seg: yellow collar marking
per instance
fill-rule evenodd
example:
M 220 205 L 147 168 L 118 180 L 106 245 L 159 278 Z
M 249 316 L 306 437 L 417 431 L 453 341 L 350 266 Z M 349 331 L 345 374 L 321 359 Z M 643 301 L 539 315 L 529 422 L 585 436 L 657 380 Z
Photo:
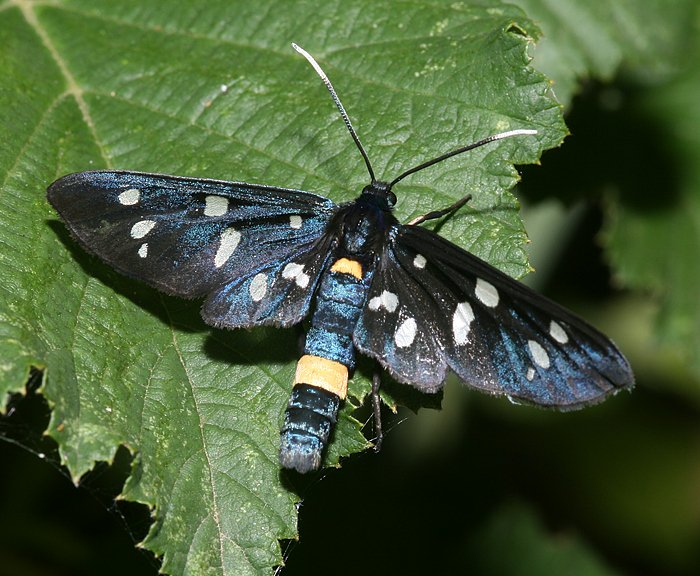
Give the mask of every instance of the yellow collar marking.
M 331 271 L 341 273 L 349 274 L 360 280 L 363 278 L 361 262 L 345 258 L 340 258 L 331 266 Z

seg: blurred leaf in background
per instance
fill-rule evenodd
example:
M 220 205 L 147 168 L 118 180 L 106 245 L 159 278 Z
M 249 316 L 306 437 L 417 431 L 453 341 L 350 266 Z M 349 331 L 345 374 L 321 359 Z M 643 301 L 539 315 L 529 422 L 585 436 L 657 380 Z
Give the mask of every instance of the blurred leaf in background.
M 0 150 L 0 385 L 10 396 L 0 428 L 2 468 L 3 566 L 14 574 L 157 573 L 158 561 L 136 543 L 164 558 L 162 570 L 175 574 L 269 574 L 283 560 L 286 574 L 345 573 L 546 573 L 544 565 L 574 574 L 693 574 L 700 570 L 700 487 L 697 356 L 700 321 L 694 287 L 697 273 L 695 128 L 698 115 L 698 8 L 695 2 L 519 2 L 521 9 L 494 1 L 405 4 L 376 2 L 274 3 L 146 1 L 29 3 L 15 0 L 0 8 L 0 121 L 6 137 Z M 389 421 L 386 447 L 379 457 L 367 452 L 344 461 L 343 468 L 304 478 L 279 473 L 276 457 L 279 422 L 290 391 L 298 331 L 213 332 L 199 320 L 197 304 L 164 297 L 116 274 L 77 249 L 44 200 L 46 185 L 65 172 L 107 167 L 229 179 L 301 188 L 342 201 L 353 199 L 367 180 L 361 161 L 320 81 L 288 46 L 296 40 L 317 57 L 335 83 L 379 174 L 389 176 L 438 153 L 506 128 L 538 126 L 539 138 L 480 150 L 402 183 L 397 210 L 402 221 L 472 192 L 475 203 L 441 227 L 442 234 L 516 277 L 529 271 L 517 201 L 504 191 L 516 181 L 511 163 L 526 164 L 559 143 L 565 132 L 544 71 L 569 114 L 571 137 L 526 174 L 520 191 L 539 285 L 612 335 L 629 355 L 640 384 L 635 392 L 576 415 L 543 412 L 472 394 L 451 382 L 440 410 Z M 368 391 L 369 364 L 360 365 L 327 458 L 328 465 L 367 446 L 354 407 Z M 418 406 L 431 404 L 389 383 L 384 397 Z M 609 290 L 610 271 L 618 286 L 638 289 L 621 297 Z M 80 482 L 95 499 L 73 489 L 67 478 Z

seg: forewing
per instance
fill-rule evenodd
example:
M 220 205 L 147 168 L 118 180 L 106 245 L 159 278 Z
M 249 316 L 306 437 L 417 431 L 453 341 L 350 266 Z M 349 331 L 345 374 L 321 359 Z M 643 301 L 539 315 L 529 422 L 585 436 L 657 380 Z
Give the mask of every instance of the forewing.
M 80 244 L 124 274 L 141 280 L 169 294 L 190 298 L 223 291 L 230 294 L 250 278 L 264 271 L 281 273 L 285 264 L 304 259 L 309 282 L 303 289 L 297 282 L 293 298 L 285 302 L 279 323 L 287 324 L 299 320 L 306 312 L 316 279 L 309 274 L 320 260 L 313 255 L 314 249 L 323 243 L 322 236 L 337 207 L 331 200 L 306 192 L 241 183 L 119 171 L 97 171 L 67 175 L 49 186 L 48 197 Z M 214 306 L 207 320 L 218 325 L 244 326 L 258 323 L 259 313 L 242 314 L 243 307 L 229 309 L 237 318 L 215 317 L 223 308 Z
M 610 340 L 578 317 L 437 235 L 418 226 L 395 226 L 389 233 L 386 247 L 370 289 L 369 302 L 387 291 L 396 296 L 398 302 L 394 311 L 367 305 L 355 335 L 357 348 L 375 357 L 399 380 L 429 391 L 439 388 L 449 366 L 463 381 L 476 388 L 528 403 L 569 409 L 600 401 L 610 393 L 633 385 L 632 372 L 626 360 Z M 411 317 L 417 326 L 412 343 L 399 347 L 400 327 Z

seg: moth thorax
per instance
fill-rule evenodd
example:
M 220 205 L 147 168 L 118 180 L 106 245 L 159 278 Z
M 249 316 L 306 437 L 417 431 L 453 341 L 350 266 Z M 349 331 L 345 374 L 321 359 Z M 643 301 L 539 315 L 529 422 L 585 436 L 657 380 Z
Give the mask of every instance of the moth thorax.
M 357 255 L 365 254 L 371 250 L 372 232 L 372 226 L 370 221 L 365 217 L 349 222 L 345 229 L 345 233 L 342 239 L 343 247 L 348 254 Z

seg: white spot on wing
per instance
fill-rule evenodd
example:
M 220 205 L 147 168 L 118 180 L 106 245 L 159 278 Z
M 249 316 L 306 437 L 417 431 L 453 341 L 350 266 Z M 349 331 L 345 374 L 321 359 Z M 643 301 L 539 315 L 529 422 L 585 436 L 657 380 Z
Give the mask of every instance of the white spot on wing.
M 397 346 L 403 348 L 410 346 L 413 342 L 415 338 L 417 330 L 416 320 L 412 318 L 408 318 L 402 322 L 396 331 L 394 339 Z
M 303 272 L 304 268 L 304 265 L 292 262 L 286 265 L 282 272 L 283 279 L 294 279 L 297 285 L 302 288 L 306 288 L 309 284 L 310 278 L 307 274 Z
M 221 216 L 227 213 L 229 200 L 226 197 L 213 195 L 207 195 L 205 198 L 205 202 L 204 215 L 211 217 Z
M 456 345 L 462 345 L 466 344 L 470 330 L 470 325 L 475 317 L 471 305 L 467 302 L 460 302 L 457 306 L 453 315 L 452 324 L 453 334 Z
M 249 287 L 249 292 L 251 297 L 253 301 L 258 302 L 263 299 L 267 291 L 267 275 L 264 273 L 259 273 L 253 278 Z
M 138 255 L 142 258 L 146 258 L 148 253 L 148 243 L 143 243 L 140 247 L 138 251 Z
M 297 215 L 293 215 L 291 216 L 290 217 L 290 225 L 292 229 L 300 229 L 302 226 L 302 220 L 301 216 Z
M 535 371 L 534 368 L 530 367 L 529 367 L 526 374 L 526 377 L 528 381 L 532 381 L 533 380 L 535 375 Z
M 143 220 L 138 222 L 132 226 L 130 234 L 133 239 L 139 239 L 145 237 L 153 228 L 156 224 L 156 222 L 152 220 Z
M 545 349 L 537 342 L 533 340 L 528 340 L 528 347 L 532 356 L 534 363 L 542 368 L 546 369 L 550 367 L 550 359 Z
M 414 259 L 413 264 L 416 268 L 420 269 L 424 268 L 427 262 L 425 257 L 421 254 L 417 254 Z
M 282 272 L 283 278 L 288 279 L 292 279 L 297 277 L 304 269 L 304 265 L 292 262 L 286 265 Z
M 226 263 L 237 247 L 241 239 L 241 233 L 233 228 L 228 228 L 221 233 L 219 248 L 216 253 L 214 260 L 215 267 L 219 268 Z
M 476 282 L 475 293 L 476 297 L 487 307 L 496 307 L 499 302 L 499 294 L 496 288 L 491 284 L 481 278 L 477 278 Z
M 134 205 L 138 203 L 140 199 L 140 189 L 132 188 L 125 191 L 118 195 L 118 201 L 123 205 Z
M 371 311 L 376 311 L 383 307 L 389 312 L 393 313 L 396 309 L 399 303 L 397 295 L 391 292 L 384 290 L 380 296 L 373 297 L 369 302 L 368 306 Z
M 558 343 L 564 344 L 568 342 L 569 338 L 563 327 L 558 323 L 553 320 L 550 323 L 550 334 Z

